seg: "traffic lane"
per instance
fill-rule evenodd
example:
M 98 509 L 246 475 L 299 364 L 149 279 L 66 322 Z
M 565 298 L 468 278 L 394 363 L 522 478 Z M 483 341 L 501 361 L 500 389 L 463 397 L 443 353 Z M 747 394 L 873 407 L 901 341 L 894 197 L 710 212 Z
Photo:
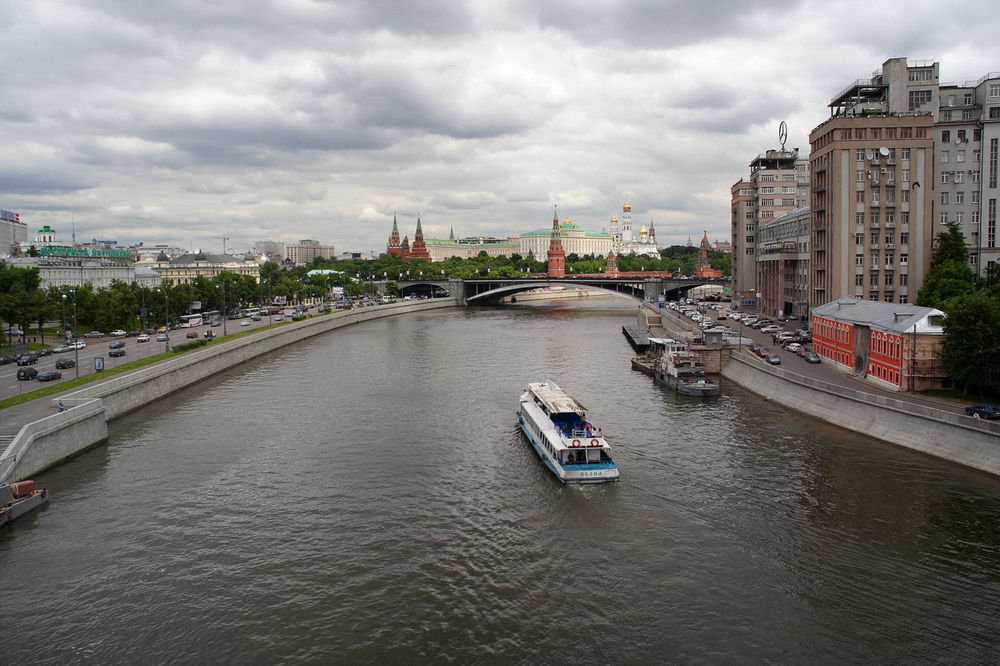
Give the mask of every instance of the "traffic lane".
M 58 384 L 77 377 L 77 367 L 81 378 L 94 373 L 94 359 L 99 356 L 104 358 L 104 368 L 111 368 L 163 352 L 166 342 L 156 340 L 157 333 L 153 333 L 148 342 L 138 342 L 135 337 L 115 338 L 110 337 L 83 339 L 88 345 L 83 349 L 40 357 L 34 366 L 40 373 L 45 370 L 56 370 L 62 374 L 61 379 L 48 382 L 39 382 L 35 379 L 29 380 L 16 380 L 16 372 L 19 366 L 13 363 L 0 367 L 0 399 L 11 397 L 47 385 Z M 223 331 L 228 334 L 255 329 L 273 323 L 274 317 L 263 315 L 261 321 L 255 321 L 245 318 L 228 320 L 226 325 L 213 326 L 206 324 L 197 327 L 173 329 L 168 333 L 170 347 L 188 341 L 187 332 L 196 332 L 202 340 L 206 331 L 213 330 L 213 337 L 223 337 Z M 113 358 L 108 355 L 110 343 L 119 340 L 125 340 L 126 356 Z M 61 358 L 75 358 L 80 357 L 76 368 L 55 369 L 55 361 Z M 241 326 L 243 321 L 251 321 L 251 326 Z

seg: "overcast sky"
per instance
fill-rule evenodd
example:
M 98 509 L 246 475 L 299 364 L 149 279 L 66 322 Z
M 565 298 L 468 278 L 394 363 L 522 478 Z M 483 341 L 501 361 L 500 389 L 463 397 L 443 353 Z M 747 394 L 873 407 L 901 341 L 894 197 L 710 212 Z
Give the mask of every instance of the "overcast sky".
M 778 125 L 788 122 L 788 147 L 808 152 L 808 133 L 829 116 L 828 100 L 857 78 L 868 78 L 889 57 L 940 61 L 942 82 L 965 82 L 1000 69 L 1000 22 L 994 1 L 934 2 L 587 0 L 246 0 L 5 0 L 0 3 L 4 40 L 0 53 L 0 208 L 19 211 L 31 236 L 48 223 L 67 241 L 75 224 L 76 240 L 164 243 L 219 253 L 225 235 L 228 249 L 249 250 L 256 240 L 294 241 L 312 237 L 341 251 L 384 250 L 394 215 L 412 241 L 418 212 L 426 237 L 505 235 L 550 226 L 554 207 L 585 229 L 601 230 L 629 199 L 636 225 L 654 222 L 659 245 L 729 237 L 729 191 L 755 156 L 778 145 Z

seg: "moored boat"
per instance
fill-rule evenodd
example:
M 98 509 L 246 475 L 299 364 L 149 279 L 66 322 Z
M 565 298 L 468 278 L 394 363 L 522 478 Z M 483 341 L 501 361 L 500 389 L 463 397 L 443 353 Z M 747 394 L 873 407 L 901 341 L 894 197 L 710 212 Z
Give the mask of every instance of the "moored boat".
M 36 489 L 34 481 L 26 480 L 8 484 L 0 484 L 0 525 L 8 523 L 49 501 L 46 489 Z
M 705 374 L 704 365 L 696 354 L 690 351 L 686 345 L 673 340 L 651 339 L 651 344 L 659 353 L 653 362 L 653 374 L 654 380 L 671 388 L 684 395 L 708 397 L 720 395 L 720 386 L 718 381 L 708 378 Z
M 619 471 L 611 455 L 611 449 L 601 430 L 587 421 L 584 407 L 551 380 L 543 382 L 531 383 L 520 397 L 517 415 L 522 430 L 543 462 L 558 479 L 569 484 L 591 484 L 618 481 Z

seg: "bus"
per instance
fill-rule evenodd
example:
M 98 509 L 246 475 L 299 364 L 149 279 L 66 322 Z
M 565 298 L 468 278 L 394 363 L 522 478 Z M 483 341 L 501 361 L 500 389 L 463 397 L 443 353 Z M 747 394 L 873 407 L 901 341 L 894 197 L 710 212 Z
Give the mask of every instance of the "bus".
M 214 326 L 220 326 L 222 323 L 222 315 L 220 311 L 208 311 L 202 313 L 202 322 Z
M 196 314 L 180 315 L 180 328 L 189 328 L 202 325 L 203 321 L 203 315 L 199 313 Z

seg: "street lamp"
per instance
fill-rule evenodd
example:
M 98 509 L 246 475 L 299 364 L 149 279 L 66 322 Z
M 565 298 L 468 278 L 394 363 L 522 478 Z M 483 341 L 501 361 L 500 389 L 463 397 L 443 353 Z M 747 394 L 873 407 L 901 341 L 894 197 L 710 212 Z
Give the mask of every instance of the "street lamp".
M 76 335 L 78 328 L 76 297 L 75 288 L 71 288 L 70 291 L 73 297 L 74 337 L 74 353 L 75 359 L 74 363 L 76 378 L 79 379 L 79 340 Z M 64 311 L 65 309 L 65 304 L 66 294 L 63 294 L 64 304 Z

